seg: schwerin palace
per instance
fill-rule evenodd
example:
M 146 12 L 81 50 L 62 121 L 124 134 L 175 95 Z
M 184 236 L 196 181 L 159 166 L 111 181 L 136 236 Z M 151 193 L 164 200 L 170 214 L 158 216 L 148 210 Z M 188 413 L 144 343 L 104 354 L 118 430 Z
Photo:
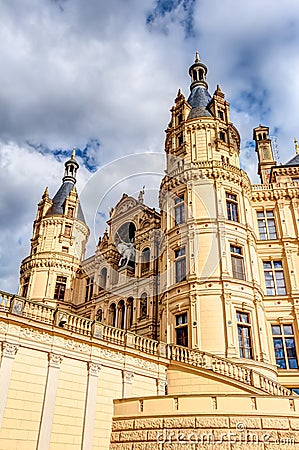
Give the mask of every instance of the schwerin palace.
M 94 256 L 83 259 L 89 232 L 75 187 L 78 165 L 75 154 L 66 162 L 61 186 L 52 199 L 46 189 L 38 206 L 29 256 L 22 261 L 18 296 L 1 291 L 0 310 L 1 363 L 0 370 L 0 450 L 95 449 L 107 450 L 260 449 L 299 448 L 299 333 L 299 150 L 296 142 L 296 155 L 285 164 L 276 165 L 268 127 L 260 125 L 253 130 L 261 184 L 253 186 L 239 163 L 240 137 L 229 116 L 229 105 L 219 86 L 211 97 L 206 80 L 207 68 L 197 56 L 189 71 L 191 80 L 189 100 L 179 91 L 172 108 L 165 141 L 166 169 L 159 193 L 159 211 L 146 206 L 142 190 L 137 199 L 124 194 L 111 211 L 107 229 L 97 245 Z

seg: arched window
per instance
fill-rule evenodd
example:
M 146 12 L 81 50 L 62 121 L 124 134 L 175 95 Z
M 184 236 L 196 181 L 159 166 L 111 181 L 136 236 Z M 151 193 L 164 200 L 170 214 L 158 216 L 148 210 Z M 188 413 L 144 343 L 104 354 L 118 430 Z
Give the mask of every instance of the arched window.
M 116 307 L 115 303 L 112 303 L 109 308 L 109 325 L 116 327 Z
M 101 308 L 97 311 L 96 316 L 96 320 L 100 322 L 102 322 L 103 318 L 103 310 Z
M 124 329 L 125 327 L 125 304 L 124 300 L 120 300 L 118 304 L 118 328 Z
M 147 295 L 148 294 L 144 293 L 141 295 L 140 302 L 140 318 L 146 318 L 147 314 Z
M 127 299 L 127 308 L 126 312 L 127 318 L 127 324 L 126 328 L 129 329 L 132 327 L 133 321 L 133 297 L 131 297 Z
M 150 250 L 149 248 L 145 248 L 142 252 L 141 257 L 141 272 L 142 274 L 148 272 L 150 268 Z
M 105 267 L 101 270 L 100 279 L 100 288 L 105 289 L 106 289 L 107 281 L 107 268 Z

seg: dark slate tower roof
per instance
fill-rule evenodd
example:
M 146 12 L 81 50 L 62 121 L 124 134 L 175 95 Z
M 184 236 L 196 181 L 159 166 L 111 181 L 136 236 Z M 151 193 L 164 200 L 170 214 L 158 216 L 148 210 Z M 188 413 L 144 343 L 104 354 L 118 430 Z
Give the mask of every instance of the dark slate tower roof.
M 192 109 L 189 114 L 188 119 L 199 117 L 212 117 L 212 115 L 208 108 L 208 106 L 212 98 L 208 91 L 208 85 L 206 81 L 207 67 L 200 61 L 199 56 L 197 51 L 196 56 L 194 64 L 189 68 L 189 73 L 191 77 L 191 83 L 190 88 L 191 92 L 187 101 L 191 105 Z
M 73 188 L 76 191 L 75 185 L 76 181 L 76 173 L 79 167 L 79 165 L 75 158 L 75 150 L 74 150 L 71 157 L 65 164 L 65 171 L 64 176 L 62 180 L 62 184 L 52 200 L 53 203 L 51 207 L 47 212 L 46 216 L 57 215 L 64 215 L 64 204 L 66 199 L 72 190 Z M 85 218 L 80 204 L 79 202 L 77 214 L 77 219 L 85 223 Z
M 298 154 L 290 160 L 284 165 L 288 166 L 299 166 L 299 154 Z
M 299 146 L 298 142 L 296 138 L 294 138 L 294 142 L 295 146 L 296 155 L 288 161 L 285 165 L 288 166 L 299 166 Z

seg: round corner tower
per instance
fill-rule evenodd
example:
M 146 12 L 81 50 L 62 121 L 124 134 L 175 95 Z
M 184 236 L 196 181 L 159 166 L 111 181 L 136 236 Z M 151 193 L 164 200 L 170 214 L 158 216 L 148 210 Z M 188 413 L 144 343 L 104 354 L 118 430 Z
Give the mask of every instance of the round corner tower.
M 86 223 L 75 186 L 76 182 L 76 175 L 79 165 L 73 152 L 71 157 L 65 164 L 65 171 L 60 188 L 52 199 L 49 198 L 47 187 L 38 206 L 37 215 L 33 225 L 33 235 L 31 241 L 31 250 L 30 255 L 22 261 L 20 272 L 20 283 L 19 294 L 32 300 L 41 301 L 58 306 L 72 302 L 73 282 L 80 264 L 84 257 L 86 244 L 89 234 L 89 229 Z
M 167 342 L 207 351 L 224 357 L 244 358 L 252 365 L 257 361 L 268 362 L 267 326 L 262 301 L 262 293 L 256 249 L 256 240 L 250 203 L 251 195 L 251 185 L 248 177 L 239 165 L 240 141 L 239 132 L 230 121 L 229 104 L 218 85 L 212 97 L 209 93 L 206 79 L 207 69 L 196 52 L 196 59 L 188 71 L 191 77 L 190 94 L 187 101 L 180 89 L 171 110 L 171 120 L 166 130 L 165 150 L 167 157 L 166 174 L 161 184 L 160 203 L 162 218 L 162 230 L 166 239 L 161 278 L 161 329 L 166 331 L 163 337 Z

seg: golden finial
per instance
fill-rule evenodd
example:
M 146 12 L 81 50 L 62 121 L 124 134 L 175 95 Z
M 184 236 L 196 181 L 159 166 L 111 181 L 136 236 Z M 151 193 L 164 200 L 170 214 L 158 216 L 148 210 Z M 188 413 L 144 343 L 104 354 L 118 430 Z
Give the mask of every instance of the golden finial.
M 74 159 L 75 159 L 76 153 L 76 147 L 73 148 L 73 149 L 71 158 Z
M 299 153 L 299 147 L 298 142 L 296 138 L 294 138 L 295 149 L 297 156 Z
M 199 53 L 200 52 L 196 51 L 196 56 L 195 61 L 196 63 L 200 62 Z

